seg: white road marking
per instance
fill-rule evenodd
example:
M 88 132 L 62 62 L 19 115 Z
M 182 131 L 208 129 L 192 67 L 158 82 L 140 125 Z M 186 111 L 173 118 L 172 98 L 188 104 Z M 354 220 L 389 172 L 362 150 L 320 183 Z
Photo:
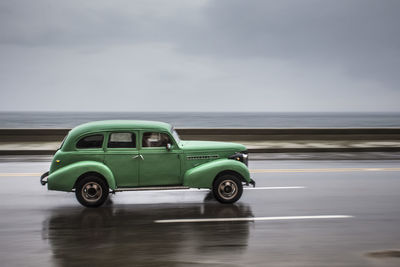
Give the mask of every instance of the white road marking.
M 359 172 L 372 171 L 376 172 L 389 171 L 396 171 L 394 172 L 400 171 L 400 168 L 308 168 L 306 169 L 252 169 L 251 168 L 250 173 L 318 173 L 323 172 L 321 173 L 328 172 Z
M 337 219 L 352 218 L 355 216 L 347 215 L 315 215 L 313 216 L 288 216 L 266 217 L 249 217 L 227 218 L 210 218 L 188 219 L 174 219 L 156 220 L 153 222 L 158 223 L 191 223 L 212 222 L 223 222 L 246 221 L 267 221 L 290 220 L 300 220 L 323 219 Z
M 290 189 L 301 189 L 308 188 L 305 186 L 281 186 L 277 187 L 246 187 L 242 188 L 245 190 L 273 190 Z
M 164 192 L 168 193 L 166 192 L 203 192 L 210 191 L 210 189 L 197 189 L 191 188 L 189 189 L 180 189 L 162 190 L 148 190 L 126 191 L 127 192 L 157 192 L 159 193 Z
M 245 187 L 242 189 L 247 190 L 276 190 L 295 189 L 301 189 L 308 188 L 305 186 L 282 186 L 280 187 Z M 211 190 L 209 189 L 198 189 L 192 188 L 190 189 L 181 189 L 161 190 L 144 190 L 142 191 L 138 190 L 134 192 L 167 192 L 165 193 L 172 192 L 208 192 Z

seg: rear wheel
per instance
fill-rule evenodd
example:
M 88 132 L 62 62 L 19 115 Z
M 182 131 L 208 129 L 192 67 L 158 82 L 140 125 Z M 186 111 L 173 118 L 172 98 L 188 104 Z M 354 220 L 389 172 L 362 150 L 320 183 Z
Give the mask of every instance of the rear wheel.
M 76 197 L 80 204 L 87 207 L 96 207 L 100 206 L 104 203 L 108 196 L 109 190 L 107 183 L 101 178 L 97 176 L 90 175 L 83 178 L 77 183 L 76 188 L 76 192 L 75 190 Z
M 240 199 L 241 196 L 243 191 L 243 186 L 240 177 L 236 174 L 225 174 L 220 176 L 214 181 L 213 188 L 213 192 L 214 196 L 219 202 L 224 203 L 233 203 Z

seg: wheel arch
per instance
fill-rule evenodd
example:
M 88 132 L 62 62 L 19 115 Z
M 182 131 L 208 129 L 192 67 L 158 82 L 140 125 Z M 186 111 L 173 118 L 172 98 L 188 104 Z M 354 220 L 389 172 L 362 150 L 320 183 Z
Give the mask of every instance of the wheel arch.
M 216 178 L 223 173 L 234 173 L 239 175 L 244 182 L 250 182 L 250 176 L 249 171 L 246 165 L 241 162 L 229 159 L 221 159 L 208 162 L 188 170 L 184 176 L 184 185 L 189 187 L 196 188 L 209 188 L 211 189 Z
M 107 185 L 110 189 L 110 186 L 107 180 L 101 173 L 94 171 L 88 171 L 88 172 L 81 174 L 76 180 L 73 186 L 74 189 L 76 189 L 77 184 L 84 178 L 90 176 L 95 176 L 102 179 Z
M 246 183 L 246 181 L 243 176 L 239 173 L 235 171 L 231 170 L 224 170 L 220 172 L 215 176 L 215 177 L 213 181 L 213 186 L 215 182 L 219 177 L 220 177 L 224 175 L 236 175 L 242 182 Z
M 74 189 L 78 180 L 83 178 L 80 177 L 86 177 L 87 174 L 94 173 L 98 176 L 101 175 L 102 177 L 107 183 L 110 189 L 113 190 L 116 188 L 116 182 L 113 174 L 109 168 L 101 162 L 91 161 L 81 161 L 66 166 L 57 170 L 49 175 L 48 180 L 48 190 L 68 191 L 72 191 L 73 187 Z

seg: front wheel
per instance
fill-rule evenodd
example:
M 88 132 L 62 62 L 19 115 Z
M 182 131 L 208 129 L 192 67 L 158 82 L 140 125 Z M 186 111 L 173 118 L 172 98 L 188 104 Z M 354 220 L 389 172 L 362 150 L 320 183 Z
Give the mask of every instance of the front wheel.
M 104 203 L 108 196 L 109 190 L 107 183 L 101 178 L 96 176 L 86 176 L 77 183 L 75 192 L 77 200 L 84 206 L 89 207 L 96 207 L 100 206 Z
M 239 176 L 234 174 L 224 174 L 216 179 L 213 185 L 213 193 L 215 198 L 221 203 L 233 203 L 240 199 L 241 196 L 243 192 L 243 186 L 241 180 Z

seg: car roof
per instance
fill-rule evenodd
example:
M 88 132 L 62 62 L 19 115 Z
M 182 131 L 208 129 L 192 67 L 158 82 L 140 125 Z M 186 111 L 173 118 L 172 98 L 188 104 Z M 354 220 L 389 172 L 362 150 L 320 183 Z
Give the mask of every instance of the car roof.
M 171 125 L 167 123 L 155 121 L 130 120 L 129 120 L 106 120 L 102 121 L 96 121 L 82 124 L 72 129 L 69 134 L 77 136 L 87 133 L 93 132 L 104 131 L 123 130 L 130 129 L 134 130 L 139 129 L 154 129 L 166 131 L 170 131 Z

